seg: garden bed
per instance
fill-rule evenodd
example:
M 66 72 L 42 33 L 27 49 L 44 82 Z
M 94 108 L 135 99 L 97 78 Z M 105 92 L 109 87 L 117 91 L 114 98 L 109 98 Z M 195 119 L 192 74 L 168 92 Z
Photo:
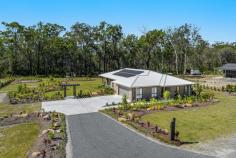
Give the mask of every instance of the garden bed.
M 108 108 L 100 111 L 114 118 L 119 121 L 124 123 L 146 134 L 170 144 L 179 145 L 177 146 L 189 143 L 184 140 L 179 139 L 179 133 L 178 129 L 175 133 L 175 140 L 170 141 L 169 131 L 169 127 L 168 128 L 160 126 L 158 123 L 154 123 L 148 120 L 148 121 L 143 120 L 142 117 L 148 115 L 155 113 L 162 113 L 176 111 L 184 111 L 190 109 L 198 109 L 202 107 L 207 107 L 210 105 L 214 105 L 213 103 L 219 102 L 218 99 L 214 99 L 214 95 L 211 93 L 205 93 L 205 92 L 201 94 L 201 97 L 187 97 L 181 98 L 179 97 L 175 100 L 164 100 L 166 101 L 160 100 L 152 99 L 148 102 L 144 100 L 138 101 L 137 102 L 128 104 L 123 97 L 123 102 L 117 107 Z M 171 120 L 169 118 L 169 125 Z
M 14 79 L 3 79 L 5 80 L 0 80 L 0 89 L 8 85 L 14 81 Z
M 9 127 L 20 126 L 26 124 L 39 124 L 40 126 L 40 130 L 41 134 L 37 138 L 33 146 L 27 153 L 20 153 L 22 157 L 27 157 L 31 158 L 36 157 L 65 158 L 66 156 L 65 148 L 67 139 L 66 136 L 66 131 L 65 118 L 63 114 L 55 113 L 38 112 L 30 113 L 21 112 L 17 114 L 12 114 L 1 118 L 0 125 L 3 129 L 4 126 L 5 128 Z M 12 155 L 12 153 L 5 151 L 4 156 L 8 157 L 8 156 Z M 24 133 L 22 130 L 22 134 Z M 31 145 L 29 147 L 33 145 L 31 143 Z M 8 131 L 11 132 L 13 131 Z M 38 131 L 37 134 L 38 136 Z M 21 136 L 16 136 L 19 137 Z M 18 145 L 13 145 L 16 146 Z
M 109 94 L 113 94 L 113 90 L 100 84 L 100 79 L 96 78 L 68 78 L 70 79 L 62 78 L 46 78 L 40 79 L 36 78 L 34 79 L 29 80 L 23 79 L 18 79 L 7 88 L 7 86 L 5 90 L 8 94 L 10 101 L 11 104 L 18 104 L 31 103 L 52 100 L 60 100 L 64 99 L 62 83 L 67 83 L 69 84 L 78 83 L 81 85 L 80 86 L 76 88 L 77 92 L 76 96 L 79 98 L 83 98 L 87 97 L 105 95 Z M 67 87 L 67 96 L 73 95 L 73 87 Z

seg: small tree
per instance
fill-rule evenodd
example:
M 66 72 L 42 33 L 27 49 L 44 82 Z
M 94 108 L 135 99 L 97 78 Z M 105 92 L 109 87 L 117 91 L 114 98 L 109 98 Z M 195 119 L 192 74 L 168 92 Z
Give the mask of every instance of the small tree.
M 127 110 L 128 108 L 127 96 L 125 95 L 123 95 L 122 100 L 122 105 L 124 110 Z
M 196 95 L 198 99 L 199 99 L 199 98 L 201 95 L 202 91 L 202 87 L 198 84 L 196 84 Z
M 165 100 L 171 99 L 170 98 L 170 92 L 166 90 L 165 92 L 164 90 L 163 96 Z

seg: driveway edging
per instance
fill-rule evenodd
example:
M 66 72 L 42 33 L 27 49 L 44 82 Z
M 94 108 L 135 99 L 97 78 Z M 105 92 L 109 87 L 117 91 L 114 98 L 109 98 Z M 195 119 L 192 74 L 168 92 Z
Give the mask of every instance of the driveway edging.
M 73 158 L 73 148 L 72 144 L 71 135 L 70 133 L 68 120 L 66 115 L 65 114 L 66 126 L 67 139 L 66 148 L 66 158 Z

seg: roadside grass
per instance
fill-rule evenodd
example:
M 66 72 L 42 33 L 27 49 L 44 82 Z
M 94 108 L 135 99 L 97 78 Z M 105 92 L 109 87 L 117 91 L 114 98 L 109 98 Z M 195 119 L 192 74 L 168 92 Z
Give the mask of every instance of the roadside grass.
M 148 121 L 154 124 L 158 124 L 160 127 L 165 128 L 169 130 L 170 124 L 171 119 L 175 117 L 177 122 L 176 123 L 176 128 L 180 133 L 179 137 L 181 141 L 190 142 L 201 142 L 214 139 L 218 137 L 225 136 L 232 134 L 236 132 L 236 96 L 227 96 L 221 92 L 215 92 L 216 97 L 221 101 L 207 107 L 196 108 L 184 110 L 175 111 L 167 112 L 157 112 L 152 114 L 144 115 L 141 119 L 145 121 Z
M 32 122 L 31 123 L 27 123 L 19 124 L 12 126 L 4 127 L 0 127 L 0 157 L 5 158 L 22 158 L 26 157 L 27 151 L 30 149 L 34 142 L 37 138 L 39 134 L 40 129 L 40 125 L 38 123 Z
M 0 103 L 0 117 L 3 116 L 5 116 L 16 113 L 21 113 L 19 112 L 25 111 L 26 113 L 30 113 L 39 111 L 41 108 L 41 103 L 24 104 L 19 104 L 15 105 L 7 104 Z

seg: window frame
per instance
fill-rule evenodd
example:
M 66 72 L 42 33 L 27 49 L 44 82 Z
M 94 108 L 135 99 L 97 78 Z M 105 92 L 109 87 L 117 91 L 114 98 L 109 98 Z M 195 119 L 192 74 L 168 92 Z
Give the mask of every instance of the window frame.
M 143 89 L 141 88 L 136 88 L 136 99 L 139 100 L 137 99 L 142 99 L 143 95 Z
M 151 90 L 151 97 L 155 97 L 153 98 L 157 97 L 157 87 L 152 87 Z

